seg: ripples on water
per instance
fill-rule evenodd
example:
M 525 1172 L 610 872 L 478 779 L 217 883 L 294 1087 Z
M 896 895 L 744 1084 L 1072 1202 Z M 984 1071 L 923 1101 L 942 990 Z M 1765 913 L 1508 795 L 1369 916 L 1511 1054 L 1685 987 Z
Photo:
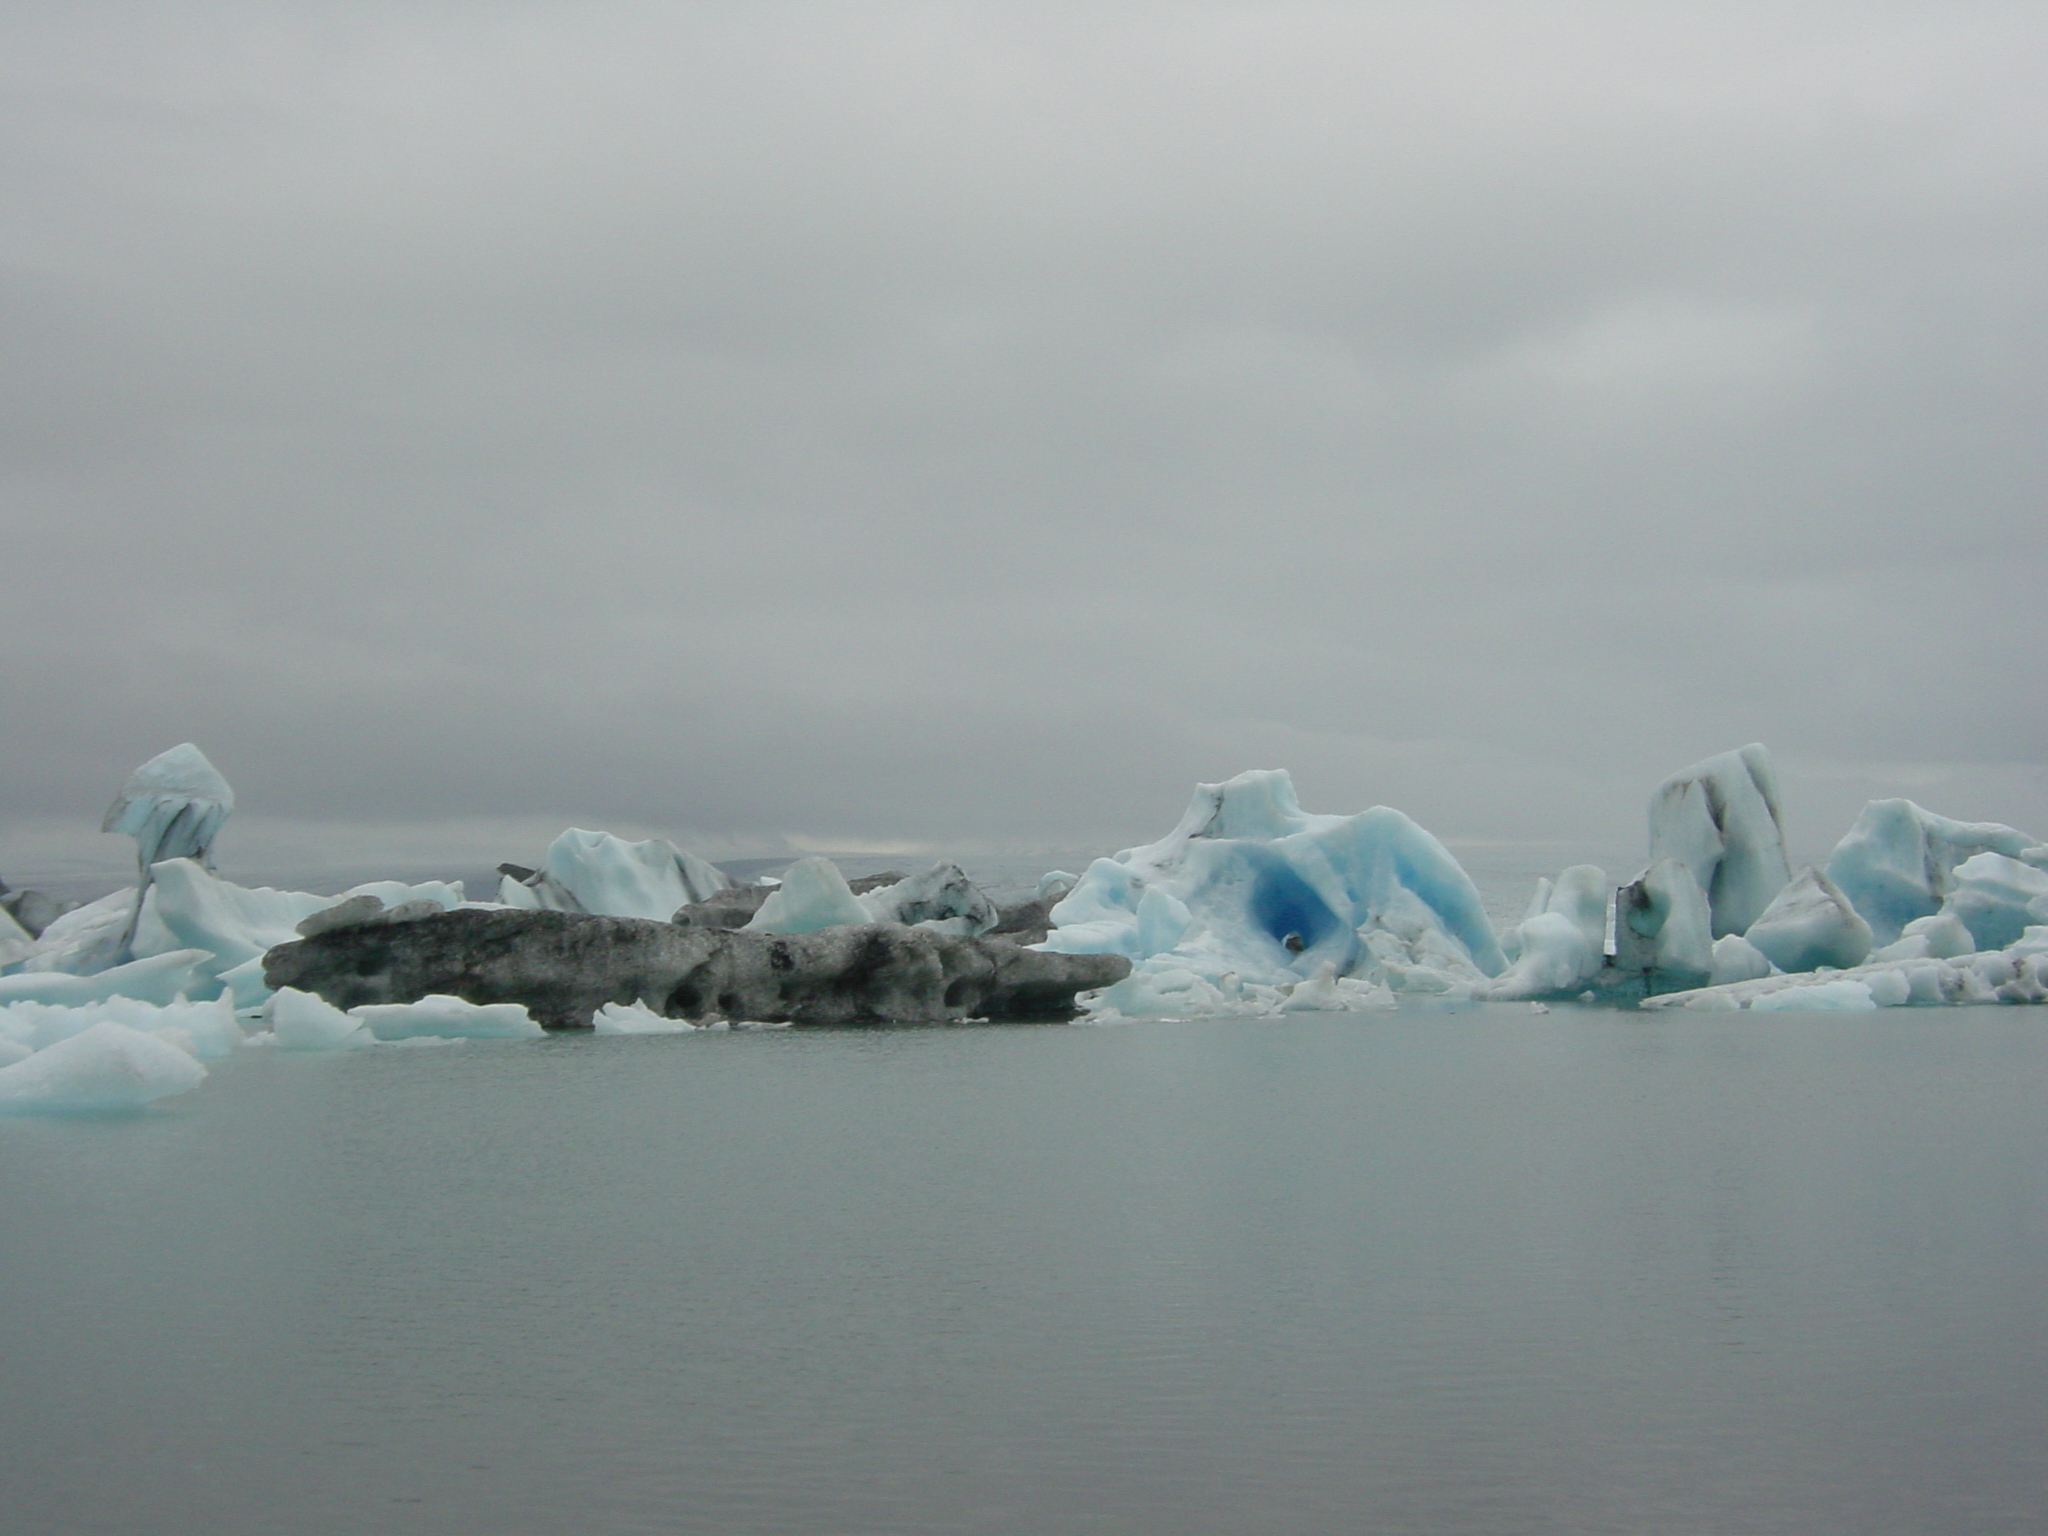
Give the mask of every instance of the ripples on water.
M 1685 1019 L 1496 1007 L 1451 1013 L 1155 1025 L 579 1038 L 307 1059 L 249 1052 L 196 1093 L 131 1119 L 0 1121 L 5 1530 L 41 1532 L 1162 1532 L 1955 1532 L 2048 1530 L 2047 1009 Z

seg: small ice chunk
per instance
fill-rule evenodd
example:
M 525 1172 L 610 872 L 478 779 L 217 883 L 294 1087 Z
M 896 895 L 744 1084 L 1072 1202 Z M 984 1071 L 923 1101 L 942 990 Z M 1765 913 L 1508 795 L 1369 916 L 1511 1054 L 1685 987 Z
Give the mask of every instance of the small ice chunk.
M 196 1087 L 209 1074 L 191 1054 L 151 1035 L 110 1020 L 100 1020 L 81 1031 L 0 1069 L 0 1109 L 19 1111 L 97 1111 L 134 1108 Z
M 412 1003 L 365 1005 L 349 1010 L 350 1016 L 367 1026 L 379 1041 L 402 1041 L 423 1036 L 451 1039 L 512 1039 L 539 1038 L 545 1033 L 523 1005 L 515 1003 L 475 1004 L 450 995 L 430 994 Z
M 1040 877 L 1036 887 L 1036 897 L 1042 901 L 1056 901 L 1074 888 L 1080 877 L 1068 871 L 1054 870 L 1046 873 Z
M 745 931 L 787 934 L 809 933 L 832 927 L 874 921 L 861 900 L 852 893 L 838 867 L 823 856 L 810 856 L 796 862 L 785 872 L 780 885 L 767 896 L 753 918 L 745 925 Z
M 1719 986 L 1766 977 L 1773 973 L 1772 962 L 1741 935 L 1727 935 L 1715 941 L 1712 947 L 1709 986 Z
M 314 994 L 285 986 L 271 995 L 265 1005 L 265 1014 L 280 1049 L 314 1051 L 347 1050 L 373 1047 L 378 1041 L 366 1024 Z
M 1824 966 L 1845 969 L 1859 965 L 1871 954 L 1871 928 L 1839 889 L 1820 871 L 1809 866 L 1785 887 L 1743 935 L 1779 969 L 1788 972 L 1812 971 Z
M 599 1008 L 593 1016 L 593 1029 L 597 1035 L 661 1035 L 695 1032 L 699 1027 L 687 1020 L 665 1017 L 642 1002 L 608 1003 Z

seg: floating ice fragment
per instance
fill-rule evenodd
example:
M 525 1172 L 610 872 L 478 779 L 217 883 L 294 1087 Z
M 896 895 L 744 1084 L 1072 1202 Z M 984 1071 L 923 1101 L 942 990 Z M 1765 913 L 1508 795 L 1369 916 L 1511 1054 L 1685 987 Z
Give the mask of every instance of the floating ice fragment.
M 665 1017 L 641 1002 L 628 1003 L 608 1003 L 596 1010 L 593 1016 L 593 1029 L 597 1035 L 659 1035 L 695 1032 L 698 1026 L 686 1020 Z
M 373 1047 L 378 1041 L 363 1021 L 330 1004 L 316 995 L 285 986 L 272 993 L 265 1006 L 265 1016 L 271 1026 L 277 1046 L 281 1049 L 311 1051 L 349 1050 Z
M 134 1108 L 194 1088 L 207 1077 L 207 1071 L 191 1054 L 150 1035 L 106 1019 L 0 1069 L 0 1111 L 97 1111 Z
M 435 1037 L 451 1039 L 508 1039 L 539 1038 L 545 1033 L 523 1005 L 515 1003 L 475 1004 L 449 995 L 431 994 L 411 1003 L 365 1005 L 349 1010 L 350 1016 L 367 1026 L 379 1041 L 402 1041 L 418 1037 Z

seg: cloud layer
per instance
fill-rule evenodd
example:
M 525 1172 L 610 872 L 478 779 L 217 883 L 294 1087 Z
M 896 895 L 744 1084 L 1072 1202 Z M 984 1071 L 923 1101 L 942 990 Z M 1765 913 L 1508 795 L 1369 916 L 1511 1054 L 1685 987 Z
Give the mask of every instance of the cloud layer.
M 133 762 L 181 738 L 201 742 L 255 809 L 331 829 L 520 818 L 616 822 L 720 841 L 1124 842 L 1158 833 L 1196 779 L 1291 765 L 1317 809 L 1396 803 L 1449 837 L 1632 838 L 1654 779 L 1709 750 L 1771 742 L 1823 847 L 1868 793 L 1913 793 L 1950 812 L 2047 827 L 2047 477 L 2048 21 L 2027 5 L 1181 5 L 11 6 L 0 22 L 0 504 L 6 539 L 8 817 L 91 819 Z

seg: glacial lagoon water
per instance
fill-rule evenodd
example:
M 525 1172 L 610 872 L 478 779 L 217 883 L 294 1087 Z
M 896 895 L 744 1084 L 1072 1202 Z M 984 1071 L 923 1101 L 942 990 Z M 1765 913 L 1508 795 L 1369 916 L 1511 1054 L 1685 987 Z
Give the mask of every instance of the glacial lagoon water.
M 1124 1026 L 765 1032 L 395 1048 L 321 1058 L 246 1051 L 193 1093 L 130 1117 L 0 1119 L 0 1400 L 6 1429 L 0 1529 L 44 1533 L 1024 1533 L 2012 1532 L 2048 1529 L 2048 1008 L 1671 1017 L 1497 1006 L 1449 1012 Z

